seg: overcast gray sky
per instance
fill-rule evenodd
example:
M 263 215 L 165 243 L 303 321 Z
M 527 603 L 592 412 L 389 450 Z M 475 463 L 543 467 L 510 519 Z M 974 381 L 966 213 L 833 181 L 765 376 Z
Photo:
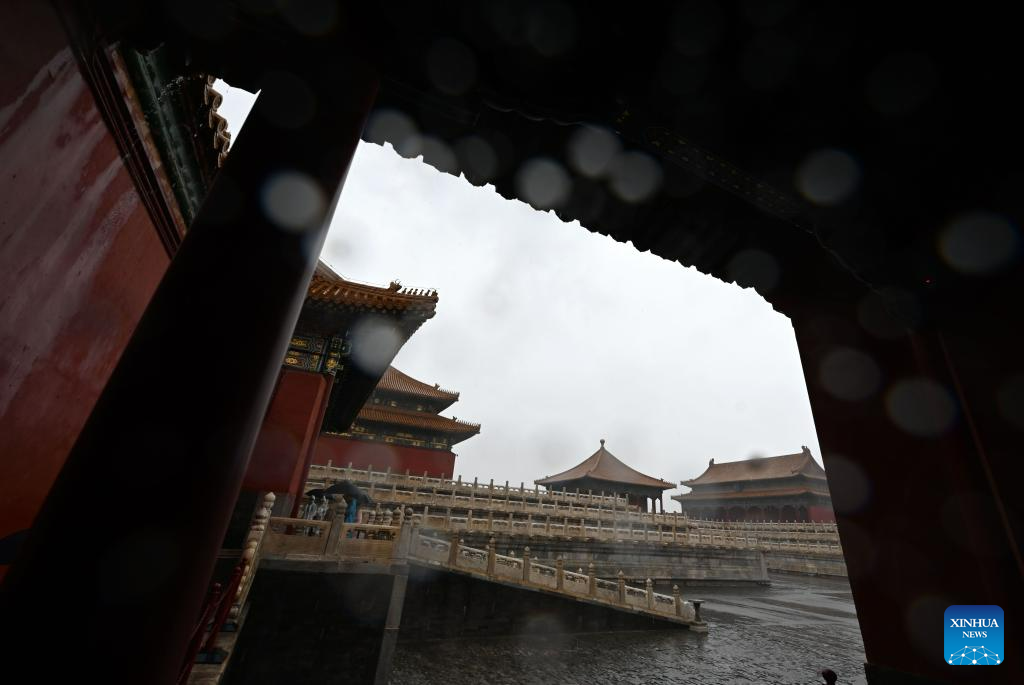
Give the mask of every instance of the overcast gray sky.
M 528 483 L 571 467 L 595 451 L 604 437 L 610 452 L 641 472 L 675 483 L 701 474 L 711 457 L 723 461 L 796 452 L 807 444 L 820 464 L 820 455 L 792 325 L 752 289 L 743 289 L 589 231 L 496 194 L 490 186 L 480 188 L 414 160 L 403 159 L 390 148 L 360 144 L 321 258 L 344 277 L 381 286 L 396 278 L 405 286 L 437 288 L 440 298 L 436 314 L 401 349 L 393 365 L 416 378 L 461 392 L 461 398 L 446 414 L 482 424 L 481 434 L 457 446 L 456 473 L 466 477 Z M 220 110 L 236 134 L 253 96 L 220 83 L 226 99 Z

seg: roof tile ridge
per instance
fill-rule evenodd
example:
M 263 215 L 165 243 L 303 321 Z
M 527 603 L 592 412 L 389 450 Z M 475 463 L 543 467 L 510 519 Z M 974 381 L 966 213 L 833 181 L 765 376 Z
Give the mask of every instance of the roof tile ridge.
M 473 427 L 480 428 L 482 424 L 468 421 L 454 417 L 444 416 L 443 414 L 404 408 L 402 407 L 393 407 L 385 405 L 365 405 L 360 411 L 378 411 L 384 413 L 389 413 L 412 417 L 434 417 L 443 419 L 468 427 Z

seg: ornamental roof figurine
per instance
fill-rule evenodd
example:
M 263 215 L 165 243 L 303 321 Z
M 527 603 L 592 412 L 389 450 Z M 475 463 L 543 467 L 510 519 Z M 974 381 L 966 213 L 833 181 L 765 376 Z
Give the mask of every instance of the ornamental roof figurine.
M 435 315 L 438 295 L 434 289 L 418 289 L 401 287 L 396 280 L 387 287 L 374 286 L 347 280 L 335 272 L 323 262 L 319 262 L 309 285 L 303 313 L 308 316 L 315 310 L 321 310 L 324 315 L 337 317 L 349 312 L 376 313 L 388 317 L 397 317 L 397 324 L 407 338 L 423 323 Z

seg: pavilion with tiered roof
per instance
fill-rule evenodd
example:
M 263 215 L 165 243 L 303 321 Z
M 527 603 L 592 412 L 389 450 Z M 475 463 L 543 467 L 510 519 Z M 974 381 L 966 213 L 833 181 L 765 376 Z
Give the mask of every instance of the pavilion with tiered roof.
M 620 460 L 605 448 L 605 439 L 600 439 L 600 449 L 576 466 L 561 473 L 534 481 L 538 485 L 542 485 L 551 490 L 558 490 L 616 494 L 626 496 L 628 504 L 639 506 L 642 511 L 655 510 L 663 510 L 662 496 L 664 491 L 675 487 L 674 484 L 640 473 Z
M 452 477 L 455 457 L 452 447 L 480 432 L 481 425 L 439 415 L 459 399 L 459 393 L 420 381 L 389 365 L 349 428 L 338 431 L 326 430 L 318 440 L 314 463 L 346 466 L 351 463 L 354 467 L 408 472 L 419 475 L 425 473 L 431 477 Z
M 809 522 L 834 521 L 835 517 L 824 470 L 812 457 L 809 449 L 805 445 L 799 453 L 716 464 L 714 459 L 710 460 L 708 468 L 699 477 L 680 483 L 691 488 L 692 492 L 673 496 L 682 506 L 682 512 L 694 518 L 739 521 L 786 521 Z

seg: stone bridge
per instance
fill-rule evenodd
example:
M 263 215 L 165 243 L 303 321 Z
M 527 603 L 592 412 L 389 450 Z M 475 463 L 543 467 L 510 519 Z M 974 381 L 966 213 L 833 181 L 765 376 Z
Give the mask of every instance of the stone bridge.
M 320 680 L 343 673 L 354 682 L 386 683 L 399 632 L 413 639 L 492 634 L 542 634 L 588 630 L 632 630 L 661 627 L 706 632 L 708 627 L 701 617 L 700 600 L 684 601 L 677 586 L 670 595 L 656 592 L 650 579 L 640 587 L 627 583 L 623 574 L 602 579 L 590 568 L 588 573 L 573 572 L 560 559 L 553 564 L 537 563 L 524 548 L 522 556 L 500 555 L 492 538 L 481 547 L 464 544 L 455 532 L 447 539 L 422 526 L 422 519 L 403 510 L 368 523 L 345 523 L 338 509 L 331 521 L 270 517 L 268 503 L 257 514 L 247 552 L 249 582 L 238 603 L 236 628 L 220 639 L 221 663 L 195 666 L 189 683 L 274 683 L 293 679 Z
M 429 534 L 415 517 L 400 510 L 393 520 L 372 523 L 346 524 L 337 517 L 331 522 L 289 518 L 271 518 L 263 544 L 262 555 L 264 567 L 272 568 L 344 573 L 393 573 L 396 565 L 413 564 L 471 576 L 533 591 L 550 593 L 620 611 L 630 611 L 684 626 L 696 631 L 707 631 L 706 625 L 700 618 L 699 603 L 683 601 L 677 587 L 671 596 L 654 592 L 649 579 L 643 588 L 627 585 L 621 572 L 613 579 L 602 579 L 592 572 L 582 573 L 566 570 L 560 559 L 553 566 L 533 562 L 528 546 L 521 557 L 497 554 L 493 537 L 484 548 L 468 546 L 455 535 L 446 540 Z

